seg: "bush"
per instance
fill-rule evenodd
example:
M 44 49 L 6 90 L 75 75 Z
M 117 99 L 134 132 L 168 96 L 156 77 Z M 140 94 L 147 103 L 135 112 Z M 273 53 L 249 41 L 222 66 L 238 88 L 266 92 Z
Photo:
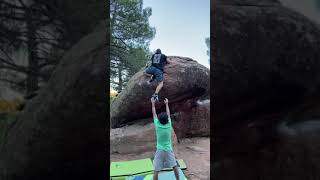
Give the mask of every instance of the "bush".
M 113 100 L 117 97 L 118 93 L 119 92 L 114 91 L 110 91 L 110 104 L 111 104 Z
M 14 112 L 18 111 L 19 106 L 21 105 L 21 101 L 17 100 L 8 101 L 6 100 L 0 100 L 0 112 Z

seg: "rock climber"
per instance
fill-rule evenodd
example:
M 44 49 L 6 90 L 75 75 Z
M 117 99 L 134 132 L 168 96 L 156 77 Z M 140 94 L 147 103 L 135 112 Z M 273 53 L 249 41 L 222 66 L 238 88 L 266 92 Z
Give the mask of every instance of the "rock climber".
M 163 54 L 162 54 L 160 49 L 157 49 L 155 53 L 155 54 L 152 55 L 151 60 L 151 66 L 146 69 L 145 74 L 146 75 L 152 78 L 148 81 L 148 85 L 149 84 L 154 80 L 156 80 L 158 84 L 154 93 L 152 96 L 156 101 L 159 101 L 159 96 L 158 94 L 161 89 L 162 89 L 163 85 L 164 76 L 163 75 L 163 69 L 165 64 L 169 64 L 169 62 L 167 60 L 167 56 Z

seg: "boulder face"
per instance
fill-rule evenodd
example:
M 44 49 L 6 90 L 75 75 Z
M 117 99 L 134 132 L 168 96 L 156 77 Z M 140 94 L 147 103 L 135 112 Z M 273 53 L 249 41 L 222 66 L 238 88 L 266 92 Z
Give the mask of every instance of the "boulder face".
M 253 0 L 248 4 L 239 4 L 238 0 L 218 1 L 212 11 L 214 28 L 212 36 L 214 40 L 212 50 L 214 54 L 212 64 L 213 68 L 212 77 L 214 84 L 214 152 L 213 157 L 215 161 L 213 168 L 215 179 L 281 179 L 285 180 L 308 179 L 319 179 L 320 141 L 319 125 L 314 122 L 314 128 L 307 128 L 310 120 L 318 122 L 320 118 L 320 99 L 318 94 L 320 85 L 320 31 L 319 26 L 297 12 L 284 7 L 280 3 L 270 0 L 263 0 L 266 5 L 261 5 L 261 0 Z M 307 168 L 301 169 L 302 165 Z
M 127 126 L 121 128 L 111 129 L 110 132 L 110 153 L 119 153 L 123 154 L 132 153 L 139 153 L 149 151 L 155 152 L 156 150 L 156 139 L 155 128 L 153 123 L 149 123 L 147 124 L 135 124 Z M 177 142 L 177 138 L 175 134 L 174 130 L 172 130 L 172 138 L 173 149 Z M 151 118 L 148 122 L 152 122 Z
M 54 72 L 46 87 L 41 89 L 38 96 L 30 100 L 14 126 L 10 129 L 5 142 L 1 142 L 0 153 L 0 179 L 14 180 L 19 179 L 32 179 L 36 180 L 45 179 L 103 179 L 108 177 L 103 173 L 107 167 L 106 161 L 108 157 L 105 144 L 105 129 L 107 125 L 106 118 L 106 100 L 105 95 L 106 89 L 105 82 L 107 75 L 105 58 L 106 60 L 107 36 L 105 26 L 102 26 L 84 38 L 67 52 Z
M 266 7 L 256 6 L 239 6 L 234 3 L 234 5 L 218 5 L 214 13 L 214 24 L 218 24 L 213 35 L 216 39 L 213 48 L 216 53 L 214 60 L 213 79 L 215 88 L 213 89 L 215 97 L 215 111 L 216 123 L 225 122 L 236 117 L 240 120 L 239 116 L 244 115 L 255 116 L 268 110 L 272 112 L 282 110 L 297 102 L 305 95 L 315 93 L 320 81 L 319 61 L 320 55 L 318 51 L 320 40 L 320 33 L 319 26 L 301 15 L 278 4 Z M 254 109 L 256 113 L 249 113 Z M 270 108 L 269 104 L 273 104 Z M 268 108 L 264 107 L 268 104 Z
M 205 136 L 209 136 L 210 134 L 210 100 L 206 100 L 200 101 L 194 102 L 193 101 L 191 107 L 188 111 L 181 111 L 173 115 L 174 123 L 173 121 L 173 126 L 176 131 L 176 134 L 178 138 L 190 137 Z M 189 106 L 187 105 L 191 102 L 186 102 L 183 106 Z
M 167 60 L 171 63 L 164 67 L 164 85 L 159 94 L 161 103 L 156 103 L 157 112 L 165 111 L 165 106 L 163 102 L 165 97 L 169 99 L 170 110 L 172 114 L 176 112 L 190 111 L 190 108 L 192 108 L 197 100 L 204 98 L 208 98 L 209 94 L 209 76 L 210 72 L 209 69 L 191 59 L 187 58 L 173 56 L 169 56 Z M 120 127 L 121 125 L 140 119 L 153 117 L 152 116 L 150 99 L 156 88 L 156 84 L 147 85 L 149 78 L 142 73 L 146 70 L 142 69 L 130 79 L 126 87 L 111 104 L 110 120 L 110 124 L 112 128 Z

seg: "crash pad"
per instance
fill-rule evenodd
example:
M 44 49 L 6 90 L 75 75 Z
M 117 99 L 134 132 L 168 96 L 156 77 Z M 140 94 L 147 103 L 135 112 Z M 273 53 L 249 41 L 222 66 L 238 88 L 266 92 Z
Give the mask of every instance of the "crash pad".
M 143 175 L 147 175 L 153 173 L 153 165 L 151 159 L 147 159 L 133 160 L 129 161 L 115 162 L 111 162 L 110 169 L 110 178 L 114 180 L 125 180 L 126 177 L 133 176 L 138 175 L 136 176 Z
M 125 180 L 144 180 L 144 176 L 129 176 L 128 178 L 127 176 Z
M 158 176 L 158 180 L 176 180 L 174 173 L 174 171 L 163 171 L 161 172 L 160 172 Z M 187 180 L 186 176 L 184 174 L 180 168 L 179 170 L 179 174 L 180 180 Z M 153 180 L 153 174 L 148 174 L 150 175 L 146 175 L 144 179 L 145 180 Z

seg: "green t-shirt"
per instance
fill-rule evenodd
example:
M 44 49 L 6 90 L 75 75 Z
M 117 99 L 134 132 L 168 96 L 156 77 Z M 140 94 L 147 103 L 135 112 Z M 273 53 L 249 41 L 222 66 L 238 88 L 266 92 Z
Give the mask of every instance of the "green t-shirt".
M 155 119 L 154 117 L 154 122 L 156 131 L 157 143 L 157 149 L 160 150 L 168 151 L 172 150 L 171 137 L 171 131 L 172 127 L 171 124 L 171 120 L 170 116 L 168 119 L 168 123 L 164 125 L 161 124 L 157 117 Z

